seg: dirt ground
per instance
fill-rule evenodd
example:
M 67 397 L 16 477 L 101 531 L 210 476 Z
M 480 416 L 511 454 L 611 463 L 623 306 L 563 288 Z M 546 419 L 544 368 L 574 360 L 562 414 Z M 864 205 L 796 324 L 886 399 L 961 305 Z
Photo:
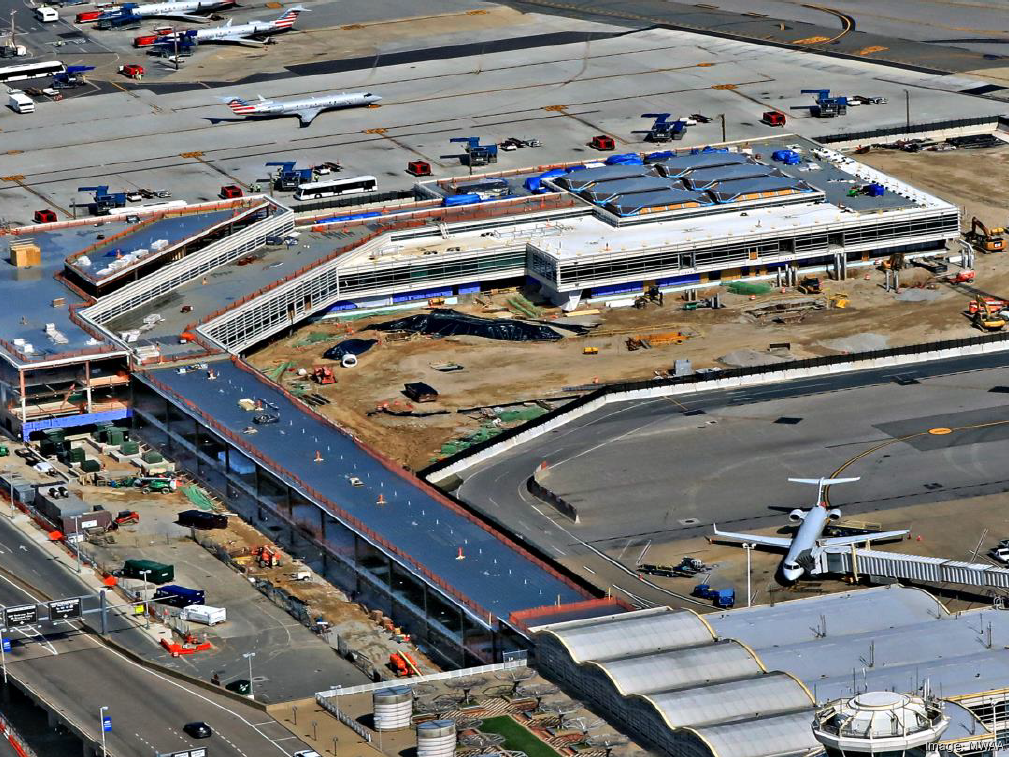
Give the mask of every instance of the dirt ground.
M 942 283 L 921 289 L 932 277 L 922 267 L 902 271 L 902 294 L 883 291 L 884 273 L 874 268 L 852 268 L 847 282 L 826 281 L 820 302 L 826 304 L 834 294 L 848 294 L 847 308 L 815 310 L 795 324 L 757 323 L 748 310 L 798 297 L 794 289 L 751 298 L 727 293 L 724 287 L 700 291 L 701 298 L 720 290 L 725 309 L 684 312 L 679 298 L 668 294 L 662 307 L 650 305 L 645 309 L 592 307 L 597 313 L 581 320 L 600 323 L 594 334 L 543 343 L 518 343 L 469 338 L 384 340 L 349 370 L 321 358 L 325 349 L 353 333 L 367 339 L 382 336 L 366 326 L 407 314 L 379 315 L 348 324 L 331 321 L 311 324 L 249 357 L 252 364 L 264 371 L 288 361 L 309 370 L 316 365 L 332 365 L 338 384 L 312 388 L 331 402 L 317 409 L 412 469 L 422 468 L 438 456 L 443 442 L 473 433 L 486 418 L 456 410 L 511 402 L 540 400 L 573 395 L 566 388 L 651 377 L 671 369 L 676 359 L 690 359 L 694 369 L 775 360 L 766 354 L 771 344 L 789 343 L 789 350 L 779 354 L 798 358 L 838 354 L 977 334 L 964 314 L 972 291 Z M 860 157 L 870 164 L 963 207 L 967 219 L 976 213 L 990 225 L 1007 223 L 1004 209 L 1009 193 L 999 182 L 984 183 L 995 167 L 1009 167 L 1009 146 L 995 149 L 912 154 L 882 149 Z M 440 392 L 439 400 L 414 410 L 449 410 L 449 414 L 420 418 L 368 413 L 383 403 L 405 403 L 403 383 L 424 380 Z M 994 295 L 1009 295 L 1009 255 L 977 255 L 975 289 Z M 625 345 L 628 336 L 674 331 L 692 335 L 686 342 L 630 352 Z M 441 373 L 430 365 L 452 361 L 465 367 L 461 372 Z M 456 309 L 481 315 L 484 307 L 472 303 Z M 486 299 L 496 306 L 506 305 L 507 294 Z M 327 335 L 327 340 L 305 345 L 309 335 Z M 545 318 L 557 317 L 560 311 L 545 309 Z M 285 382 L 299 381 L 294 372 L 287 372 Z M 583 355 L 584 348 L 597 348 L 599 354 Z M 728 355 L 737 362 L 717 360 Z

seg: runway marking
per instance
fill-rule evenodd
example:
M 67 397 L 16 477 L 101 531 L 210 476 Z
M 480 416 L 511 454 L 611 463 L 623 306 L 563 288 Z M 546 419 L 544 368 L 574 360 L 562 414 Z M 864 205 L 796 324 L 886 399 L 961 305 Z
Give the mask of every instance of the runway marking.
M 876 445 L 851 458 L 830 474 L 829 478 L 836 478 L 849 467 L 856 462 L 891 444 L 898 442 L 904 442 L 922 436 L 932 434 L 933 428 L 901 437 L 891 438 Z M 951 433 L 961 431 L 992 427 L 1009 424 L 1009 420 L 995 421 L 941 430 Z M 823 497 L 826 504 L 830 505 L 829 495 L 830 485 L 824 487 Z

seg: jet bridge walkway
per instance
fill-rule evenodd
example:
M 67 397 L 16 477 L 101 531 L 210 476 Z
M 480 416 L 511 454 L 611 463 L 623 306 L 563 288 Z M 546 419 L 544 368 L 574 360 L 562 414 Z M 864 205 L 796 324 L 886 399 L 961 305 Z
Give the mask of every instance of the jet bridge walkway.
M 948 560 L 941 558 L 879 551 L 870 549 L 829 548 L 817 557 L 817 572 L 852 575 L 856 577 L 867 576 L 877 579 L 898 579 L 935 584 L 955 584 L 973 587 L 980 590 L 1009 590 L 1009 568 L 1000 567 L 990 564 Z

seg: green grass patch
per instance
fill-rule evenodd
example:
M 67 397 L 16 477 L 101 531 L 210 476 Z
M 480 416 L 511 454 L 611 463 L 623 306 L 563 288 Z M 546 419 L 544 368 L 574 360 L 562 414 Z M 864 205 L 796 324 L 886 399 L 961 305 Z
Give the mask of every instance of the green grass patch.
M 479 730 L 488 733 L 496 733 L 505 737 L 504 749 L 526 752 L 527 757 L 559 757 L 558 753 L 526 728 L 508 716 L 500 716 L 483 720 Z

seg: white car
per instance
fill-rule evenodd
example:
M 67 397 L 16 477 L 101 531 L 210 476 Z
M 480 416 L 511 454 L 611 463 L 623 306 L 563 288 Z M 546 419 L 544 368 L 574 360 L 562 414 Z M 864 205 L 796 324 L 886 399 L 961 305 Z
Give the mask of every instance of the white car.
M 1009 547 L 995 547 L 988 552 L 991 558 L 1003 564 L 1009 564 Z

